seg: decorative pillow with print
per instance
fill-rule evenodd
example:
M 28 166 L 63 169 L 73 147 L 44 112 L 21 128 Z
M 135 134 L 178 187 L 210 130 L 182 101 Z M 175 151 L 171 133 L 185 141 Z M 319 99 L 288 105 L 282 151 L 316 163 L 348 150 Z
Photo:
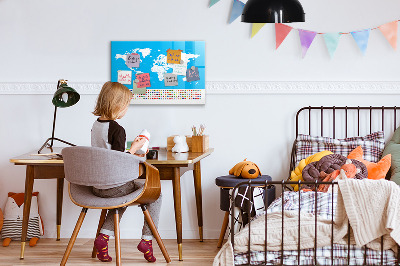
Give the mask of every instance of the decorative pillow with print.
M 299 134 L 296 140 L 295 147 L 295 164 L 297 165 L 301 160 L 306 158 L 311 155 L 321 151 L 328 150 L 336 154 L 340 154 L 347 157 L 347 155 L 357 147 L 361 146 L 364 152 L 364 159 L 371 162 L 377 162 L 380 160 L 385 144 L 383 131 L 378 131 L 362 137 L 354 137 L 342 139 L 336 139 L 328 137 L 313 136 L 307 135 Z

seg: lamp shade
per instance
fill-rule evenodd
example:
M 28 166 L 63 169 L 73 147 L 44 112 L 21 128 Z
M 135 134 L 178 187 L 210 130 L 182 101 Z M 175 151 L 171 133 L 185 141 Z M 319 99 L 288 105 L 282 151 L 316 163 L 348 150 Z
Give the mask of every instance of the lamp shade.
M 65 83 L 59 86 L 57 90 L 54 94 L 53 97 L 52 102 L 54 106 L 63 108 L 65 107 L 69 107 L 75 104 L 79 101 L 80 97 L 79 93 L 77 91 L 70 87 Z
M 280 23 L 301 22 L 305 22 L 305 14 L 303 8 L 301 4 L 298 0 L 249 0 L 245 5 L 242 14 L 242 22 L 253 23 Z

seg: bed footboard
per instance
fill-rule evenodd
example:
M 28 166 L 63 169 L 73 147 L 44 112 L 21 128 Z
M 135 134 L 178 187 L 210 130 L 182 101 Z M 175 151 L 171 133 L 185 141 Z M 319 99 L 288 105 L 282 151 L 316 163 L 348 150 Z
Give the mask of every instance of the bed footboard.
M 338 187 L 337 181 L 327 182 L 277 181 L 266 181 L 266 182 L 250 180 L 239 184 L 232 191 L 233 196 L 238 188 L 244 186 L 257 187 L 265 190 L 266 198 L 268 198 L 268 187 L 271 185 L 280 186 L 282 190 L 281 198 L 277 198 L 275 202 L 281 201 L 281 207 L 280 211 L 282 212 L 281 226 L 280 251 L 272 251 L 279 254 L 279 259 L 269 259 L 268 240 L 268 215 L 272 215 L 267 212 L 267 202 L 265 202 L 265 212 L 264 216 L 265 224 L 263 225 L 265 242 L 263 251 L 258 250 L 258 255 L 263 252 L 263 261 L 253 259 L 252 253 L 255 251 L 251 249 L 252 243 L 252 237 L 251 230 L 253 221 L 250 218 L 247 225 L 248 229 L 248 235 L 247 252 L 241 253 L 246 259 L 247 263 L 239 263 L 239 265 L 335 265 L 400 265 L 400 251 L 394 258 L 394 255 L 388 256 L 389 251 L 385 253 L 383 243 L 383 238 L 381 236 L 380 251 L 374 251 L 373 264 L 368 259 L 367 254 L 371 254 L 372 251 L 363 246 L 358 252 L 363 254 L 363 260 L 361 263 L 359 256 L 357 264 L 352 264 L 351 256 L 351 252 L 355 252 L 350 242 L 350 224 L 348 224 L 348 229 L 346 238 L 346 251 L 342 251 L 340 258 L 336 255 L 334 239 L 334 218 L 335 202 L 334 198 L 336 194 L 334 192 Z M 305 251 L 301 249 L 301 239 L 302 239 L 300 227 L 301 223 L 301 216 L 302 196 L 303 192 L 300 190 L 296 192 L 291 191 L 290 193 L 296 193 L 299 201 L 297 212 L 298 216 L 298 224 L 297 249 L 289 251 L 298 259 L 294 262 L 293 255 L 291 262 L 285 261 L 285 244 L 284 240 L 285 224 L 284 215 L 285 211 L 285 191 L 289 192 L 285 186 L 293 184 L 302 185 L 313 185 L 313 190 L 309 192 L 313 196 L 312 202 L 308 201 L 307 204 L 313 204 L 315 218 L 314 247 Z M 318 246 L 317 248 L 318 238 L 317 226 L 318 208 L 318 187 L 321 185 L 331 185 L 333 193 L 324 193 L 327 197 L 331 197 L 329 205 L 331 234 L 330 245 L 330 256 L 326 256 L 327 250 L 324 251 L 325 256 L 324 260 L 325 264 L 318 260 L 317 256 Z M 234 218 L 235 216 L 234 199 L 232 196 L 231 205 L 231 226 L 230 239 L 233 249 L 235 250 Z M 250 191 L 250 198 L 252 198 L 252 188 Z M 308 258 L 305 260 L 301 258 Z

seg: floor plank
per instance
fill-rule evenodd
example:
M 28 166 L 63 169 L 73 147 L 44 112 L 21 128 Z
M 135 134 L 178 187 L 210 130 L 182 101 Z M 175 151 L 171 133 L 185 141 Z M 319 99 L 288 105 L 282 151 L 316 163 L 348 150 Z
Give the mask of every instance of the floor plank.
M 61 239 L 61 241 L 55 241 L 55 239 L 40 239 L 36 247 L 26 247 L 24 260 L 19 260 L 20 248 L 20 242 L 16 241 L 12 241 L 9 247 L 4 247 L 0 246 L 0 256 L 1 260 L 0 264 L 5 266 L 18 265 L 59 265 L 68 243 L 69 239 Z M 178 253 L 176 240 L 163 240 L 172 261 L 170 264 L 166 263 L 156 242 L 152 243 L 157 261 L 153 264 L 161 265 L 186 265 L 190 266 L 195 265 L 212 265 L 213 259 L 219 250 L 216 248 L 217 244 L 217 240 L 204 240 L 204 242 L 199 242 L 199 240 L 185 240 L 183 242 L 183 261 L 178 261 Z M 114 262 L 110 263 L 103 263 L 96 259 L 92 259 L 91 255 L 93 240 L 89 239 L 77 239 L 70 255 L 67 265 L 114 265 Z M 143 254 L 138 251 L 136 247 L 140 240 L 127 240 L 121 239 L 122 255 L 122 261 L 123 265 L 130 265 L 149 266 L 150 264 L 143 258 Z M 113 239 L 111 239 L 109 248 L 110 254 L 113 258 L 115 256 Z

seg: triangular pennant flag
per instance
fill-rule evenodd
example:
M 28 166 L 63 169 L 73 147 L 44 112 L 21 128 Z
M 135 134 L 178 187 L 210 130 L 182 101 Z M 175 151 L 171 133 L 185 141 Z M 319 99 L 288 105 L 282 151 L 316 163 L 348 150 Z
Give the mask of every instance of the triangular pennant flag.
M 252 26 L 252 31 L 251 38 L 253 38 L 266 23 L 253 23 Z
M 398 25 L 398 21 L 392 21 L 394 22 L 387 23 L 378 27 L 383 34 L 394 49 L 396 50 L 397 46 L 397 37 Z
M 365 54 L 368 44 L 369 37 L 370 33 L 370 29 L 366 29 L 366 30 L 351 32 L 351 33 L 353 37 L 360 49 L 363 55 Z
M 293 28 L 284 24 L 279 23 L 275 23 L 276 41 L 276 49 L 278 49 L 278 48 L 290 32 L 292 29 Z
M 221 0 L 210 0 L 209 7 L 211 7 L 215 4 Z
M 229 23 L 231 23 L 239 17 L 242 13 L 243 9 L 245 5 L 244 3 L 238 0 L 233 0 L 233 4 L 231 12 L 231 17 L 230 15 Z
M 299 29 L 300 43 L 301 41 L 302 51 L 302 57 L 304 58 L 307 52 L 315 37 L 317 33 L 317 32 L 310 31 Z
M 337 48 L 339 41 L 340 38 L 342 34 L 338 33 L 325 33 L 323 35 L 328 51 L 331 57 L 332 58 Z

